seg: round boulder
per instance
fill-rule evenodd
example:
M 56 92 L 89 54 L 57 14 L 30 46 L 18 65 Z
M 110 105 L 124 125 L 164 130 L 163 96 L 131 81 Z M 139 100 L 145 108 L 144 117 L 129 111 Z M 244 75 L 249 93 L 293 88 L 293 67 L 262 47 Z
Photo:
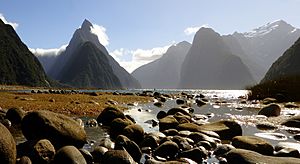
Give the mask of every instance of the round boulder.
M 281 124 L 289 127 L 293 127 L 300 128 L 300 115 L 296 115 L 298 116 L 294 116 L 288 119 Z
M 232 139 L 232 145 L 237 148 L 243 149 L 250 150 L 257 152 L 261 154 L 268 155 L 273 155 L 274 147 L 269 143 L 265 140 L 261 138 L 253 136 L 237 136 Z
M 126 118 L 117 118 L 112 121 L 110 126 L 111 130 L 112 131 L 116 133 L 121 133 L 125 127 L 127 127 L 129 125 L 133 125 L 134 123 L 130 120 Z
M 176 128 L 179 124 L 179 123 L 174 116 L 170 115 L 168 116 L 167 116 L 159 120 L 159 130 L 162 131 L 170 129 L 176 129 Z
M 97 118 L 98 123 L 102 123 L 102 124 L 107 126 L 110 125 L 110 124 L 114 119 L 119 118 L 123 118 L 124 120 L 125 116 L 124 113 L 120 110 L 116 108 L 112 107 L 108 107 L 104 109 Z
M 62 114 L 59 114 L 48 111 L 36 111 L 28 113 L 23 119 L 21 126 L 23 134 L 27 140 L 35 140 L 46 139 L 50 140 L 53 145 L 57 148 L 62 147 L 66 145 L 73 145 L 77 147 L 82 147 L 87 141 L 87 137 L 85 132 L 83 128 L 73 119 L 69 117 Z
M 6 118 L 12 122 L 14 124 L 20 124 L 22 120 L 26 113 L 23 109 L 19 108 L 12 108 L 8 109 L 8 110 L 6 114 Z
M 9 131 L 4 125 L 0 123 L 0 133 L 1 131 L 0 140 L 0 159 L 1 163 L 11 164 L 15 164 L 16 162 L 16 158 L 17 154 L 16 145 L 15 141 L 13 137 Z
M 27 156 L 31 159 L 33 163 L 49 163 L 53 158 L 55 154 L 55 149 L 54 147 L 49 140 L 45 139 L 41 139 L 43 140 L 35 141 L 31 140 L 22 143 L 17 146 L 17 151 L 18 156 Z
M 85 159 L 83 155 L 81 153 L 76 147 L 72 146 L 65 146 L 63 147 L 57 151 L 52 162 L 54 164 L 62 164 L 60 163 L 69 164 L 87 164 Z
M 268 117 L 275 117 L 280 116 L 281 109 L 279 105 L 275 104 L 271 104 L 267 106 L 262 108 L 258 113 L 258 115 L 264 115 Z
M 141 150 L 137 144 L 133 141 L 132 141 L 125 136 L 123 135 L 119 135 L 116 139 L 115 146 L 115 150 L 121 150 L 125 149 L 132 157 L 136 162 L 139 162 L 141 158 L 142 154 Z
M 32 164 L 32 162 L 30 158 L 26 156 L 23 156 L 17 160 L 17 164 Z
M 198 163 L 202 163 L 203 161 L 203 159 L 207 158 L 208 154 L 207 150 L 204 147 L 200 146 L 199 147 L 188 150 L 181 152 L 179 156 L 184 158 L 188 158 L 193 160 L 194 161 Z
M 108 150 L 106 147 L 100 146 L 96 146 L 92 152 L 91 153 L 93 157 L 94 162 L 99 163 L 101 163 L 101 161 L 104 155 Z
M 220 120 L 222 121 L 218 121 L 210 123 L 205 124 L 200 126 L 200 128 L 201 130 L 210 131 L 216 132 L 219 135 L 221 140 L 231 140 L 233 137 L 242 135 L 242 130 L 241 126 L 236 122 L 234 121 L 224 120 Z
M 134 124 L 133 125 L 129 125 L 125 127 L 122 134 L 129 138 L 130 140 L 134 141 L 139 144 L 143 139 L 144 137 L 144 130 L 140 125 Z
M 253 151 L 242 149 L 233 149 L 226 154 L 225 157 L 226 158 L 228 163 L 233 163 L 240 164 L 245 163 L 250 164 L 258 163 L 275 164 L 296 164 L 300 163 L 300 159 L 299 158 L 285 157 L 276 157 L 264 155 L 258 153 Z
M 167 141 L 163 143 L 158 147 L 157 148 L 154 152 L 154 155 L 157 156 L 165 158 L 170 157 L 175 157 L 175 155 L 179 152 L 179 148 L 177 144 L 175 142 L 171 141 Z
M 102 161 L 103 164 L 105 163 L 110 164 L 134 164 L 135 162 L 132 157 L 131 157 L 127 151 L 123 150 L 109 150 L 111 151 L 107 151 L 104 155 Z

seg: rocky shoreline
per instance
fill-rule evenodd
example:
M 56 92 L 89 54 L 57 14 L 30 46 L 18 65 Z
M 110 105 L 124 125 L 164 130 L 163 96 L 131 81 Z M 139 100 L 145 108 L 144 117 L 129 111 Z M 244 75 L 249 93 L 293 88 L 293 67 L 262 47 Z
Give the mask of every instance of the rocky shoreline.
M 179 107 L 159 111 L 153 120 L 158 120 L 159 131 L 153 132 L 146 132 L 141 125 L 137 124 L 133 117 L 126 114 L 115 106 L 104 107 L 98 114 L 98 118 L 85 121 L 78 118 L 74 118 L 63 114 L 45 110 L 36 110 L 27 112 L 20 108 L 11 108 L 7 110 L 1 109 L 0 140 L 0 161 L 6 163 L 84 163 L 154 163 L 209 163 L 208 159 L 214 158 L 213 162 L 220 163 L 300 163 L 299 144 L 297 143 L 290 144 L 286 141 L 274 146 L 264 139 L 256 136 L 249 136 L 245 135 L 239 123 L 235 119 L 218 120 L 210 122 L 204 122 L 202 116 L 194 114 L 193 109 L 187 106 L 185 102 L 191 100 L 199 106 L 205 105 L 208 102 L 204 95 L 191 95 L 184 93 L 175 96 L 154 92 L 144 92 L 139 95 L 152 97 L 156 99 L 155 106 L 163 106 L 168 99 L 174 98 Z M 89 151 L 83 146 L 94 141 L 87 140 L 87 135 L 85 129 L 88 126 L 102 126 L 108 128 L 109 137 L 102 139 L 99 143 L 95 143 L 92 150 Z M 275 103 L 276 100 L 267 99 L 261 103 L 268 104 L 258 112 L 261 117 L 268 117 L 273 118 L 280 117 L 281 107 Z M 300 128 L 299 122 L 300 116 L 293 116 L 281 122 L 282 126 Z M 20 129 L 27 140 L 25 142 L 16 144 L 12 134 L 12 129 Z M 260 126 L 269 129 L 274 128 L 266 124 Z

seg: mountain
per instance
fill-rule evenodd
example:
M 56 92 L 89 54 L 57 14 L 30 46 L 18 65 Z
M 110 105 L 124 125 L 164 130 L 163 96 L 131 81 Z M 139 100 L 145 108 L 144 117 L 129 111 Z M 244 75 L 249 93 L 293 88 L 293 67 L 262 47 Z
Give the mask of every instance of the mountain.
M 261 82 L 263 83 L 268 81 L 275 80 L 286 77 L 295 76 L 300 76 L 300 37 L 289 49 L 285 51 L 283 55 L 276 60 L 272 65 Z
M 180 79 L 179 88 L 185 88 L 218 89 L 242 89 L 248 85 L 252 84 L 254 81 L 252 76 L 247 67 L 241 60 L 238 56 L 233 55 L 229 48 L 223 40 L 221 36 L 210 28 L 201 28 L 196 34 L 193 41 L 192 45 L 182 65 L 181 72 L 181 77 Z
M 254 29 L 250 32 L 240 33 L 235 32 L 235 33 L 229 36 L 224 36 L 228 39 L 225 39 L 226 44 L 232 47 L 241 47 L 241 50 L 245 53 L 236 53 L 249 68 L 254 77 L 257 82 L 261 80 L 271 65 L 277 58 L 283 54 L 285 50 L 289 48 L 300 36 L 300 30 L 296 28 L 282 20 L 278 20 L 273 22 L 272 22 L 258 28 Z M 234 38 L 238 41 L 238 45 L 233 43 L 228 37 Z
M 76 57 L 78 52 L 83 52 L 77 49 L 86 42 L 91 42 L 94 46 L 89 46 L 84 48 L 96 48 L 99 50 L 88 50 L 93 53 L 97 52 L 103 57 L 101 58 L 98 57 L 93 59 L 106 61 L 108 65 L 105 66 L 111 66 L 112 72 L 108 72 L 104 74 L 97 75 L 98 71 L 99 70 L 85 69 L 93 72 L 88 72 L 88 76 L 83 79 L 96 79 L 92 77 L 103 75 L 108 75 L 108 73 L 113 73 L 119 80 L 121 84 L 120 88 L 140 88 L 140 85 L 137 80 L 130 75 L 124 68 L 120 66 L 118 62 L 111 56 L 109 54 L 105 47 L 99 42 L 97 35 L 93 34 L 90 30 L 94 27 L 88 20 L 84 20 L 80 28 L 75 31 L 72 38 L 67 46 L 65 51 L 60 54 L 56 59 L 53 65 L 47 73 L 52 77 L 60 81 L 65 80 L 64 77 L 66 71 L 64 70 L 69 60 L 77 60 L 82 59 L 82 57 L 77 59 L 72 59 Z M 86 60 L 93 63 L 86 63 L 89 65 L 93 65 L 96 63 L 103 63 L 103 61 Z M 96 85 L 95 87 L 102 87 L 102 85 Z M 102 79 L 110 79 L 110 77 L 106 77 Z M 96 84 L 96 82 L 91 82 L 91 84 Z M 113 84 L 110 86 L 114 86 L 117 84 Z M 84 87 L 91 87 L 89 86 L 81 86 Z M 82 72 L 75 72 L 80 74 Z M 84 83 L 85 82 L 81 82 L 80 85 Z M 73 71 L 72 69 L 68 71 Z M 79 80 L 72 80 L 75 81 Z M 108 86 L 110 85 L 105 85 Z
M 101 51 L 91 42 L 88 41 L 81 44 L 74 52 L 73 57 L 68 60 L 64 66 L 60 74 L 61 78 L 60 81 L 75 87 L 87 87 L 108 88 L 120 88 L 122 87 L 121 83 L 118 78 L 113 72 L 112 68 L 110 67 L 108 59 L 105 54 Z
M 0 78 L 0 84 L 18 85 L 37 86 L 49 86 L 49 80 L 46 75 L 44 71 L 42 66 L 39 61 L 29 50 L 27 46 L 23 43 L 14 30 L 11 26 L 6 24 L 0 19 Z
M 299 65 L 300 59 L 300 37 L 289 49 L 285 51 L 283 55 L 276 60 L 268 71 L 265 76 L 259 84 L 249 88 L 251 91 L 249 95 L 249 99 L 263 99 L 267 97 L 271 97 L 276 98 L 279 102 L 294 101 L 300 101 L 300 94 L 299 96 L 300 88 L 300 63 Z
M 38 59 L 42 65 L 46 73 L 47 72 L 52 68 L 52 67 L 56 60 L 57 56 L 55 55 L 35 55 Z
M 184 41 L 174 45 L 173 45 L 169 48 L 168 49 L 165 54 L 162 55 L 162 57 L 152 62 L 142 66 L 133 71 L 132 74 L 140 83 L 143 89 L 144 88 L 165 88 L 172 89 L 177 88 L 179 82 L 181 66 L 187 53 L 191 46 L 191 44 L 185 41 Z

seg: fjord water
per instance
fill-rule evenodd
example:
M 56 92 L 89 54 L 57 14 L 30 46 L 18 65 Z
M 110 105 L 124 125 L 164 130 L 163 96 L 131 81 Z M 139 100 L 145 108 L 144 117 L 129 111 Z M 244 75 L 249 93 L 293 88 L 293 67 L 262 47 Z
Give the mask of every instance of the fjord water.
M 187 104 L 184 106 L 194 109 L 193 114 L 207 116 L 207 119 L 201 120 L 204 122 L 211 122 L 215 121 L 220 120 L 232 119 L 238 122 L 242 127 L 243 131 L 243 135 L 258 136 L 263 138 L 270 142 L 271 144 L 275 145 L 279 142 L 286 141 L 296 142 L 295 141 L 292 136 L 296 133 L 300 133 L 300 129 L 292 128 L 294 129 L 289 128 L 279 125 L 279 122 L 286 118 L 300 113 L 298 110 L 285 108 L 282 106 L 281 116 L 277 117 L 269 118 L 263 116 L 257 115 L 258 111 L 263 105 L 256 102 L 246 101 L 245 100 L 247 97 L 248 90 L 156 90 L 157 92 L 164 93 L 179 93 L 183 92 L 189 94 L 196 95 L 203 94 L 208 101 L 207 104 L 200 107 L 195 104 L 194 100 L 187 100 Z M 174 99 L 168 99 L 162 107 L 156 107 L 153 102 L 145 104 L 136 104 L 136 106 L 131 106 L 127 112 L 126 110 L 126 114 L 131 115 L 136 121 L 139 124 L 144 128 L 146 132 L 151 132 L 159 130 L 158 126 L 153 127 L 150 120 L 155 119 L 157 122 L 156 116 L 159 111 L 163 110 L 167 112 L 170 109 L 174 107 L 180 107 L 176 103 L 176 98 Z M 277 128 L 272 130 L 257 129 L 256 124 L 268 123 L 272 124 Z

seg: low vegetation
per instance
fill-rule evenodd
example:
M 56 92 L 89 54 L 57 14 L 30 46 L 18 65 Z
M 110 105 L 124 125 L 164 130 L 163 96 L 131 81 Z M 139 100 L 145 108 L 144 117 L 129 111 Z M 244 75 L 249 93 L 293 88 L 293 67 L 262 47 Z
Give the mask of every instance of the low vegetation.
M 57 94 L 35 93 L 0 92 L 0 107 L 4 109 L 8 109 L 14 107 L 22 107 L 25 111 L 40 110 L 49 110 L 57 113 L 61 113 L 69 115 L 84 116 L 95 116 L 99 114 L 105 107 L 112 106 L 117 106 L 122 109 L 126 109 L 125 105 L 130 103 L 139 102 L 147 102 L 151 101 L 151 97 L 147 97 L 132 95 L 115 95 L 112 93 L 98 93 L 97 96 L 89 94 Z M 112 103 L 117 101 L 117 104 Z
M 300 101 L 300 76 L 291 76 L 287 77 L 283 77 L 276 80 L 273 80 L 265 82 L 259 84 L 248 88 L 251 91 L 248 96 L 252 101 L 254 99 L 261 100 L 265 98 L 270 97 L 281 99 L 281 101 Z

